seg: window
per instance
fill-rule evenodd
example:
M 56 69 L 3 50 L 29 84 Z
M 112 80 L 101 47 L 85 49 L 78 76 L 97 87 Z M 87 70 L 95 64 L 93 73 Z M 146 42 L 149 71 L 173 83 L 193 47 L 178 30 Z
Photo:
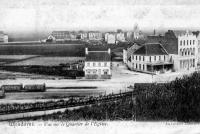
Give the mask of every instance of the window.
M 141 61 L 141 56 L 139 56 L 139 61 Z
M 141 71 L 141 64 L 139 64 L 139 68 Z
M 107 62 L 106 63 L 105 61 L 104 66 L 107 66 Z
M 90 74 L 90 70 L 89 68 L 86 72 L 89 74 Z
M 137 68 L 137 63 L 136 65 L 136 70 Z
M 188 39 L 187 41 L 187 46 L 188 44 Z
M 150 63 L 151 61 L 151 55 L 150 57 Z
M 145 61 L 145 57 L 143 55 L 143 61 Z
M 143 70 L 145 70 L 145 65 L 143 65 Z
M 105 69 L 104 71 L 103 69 L 104 75 L 108 75 L 109 70 L 107 69 Z
M 161 56 L 159 56 L 159 61 L 161 61 Z
M 87 63 L 87 66 L 90 66 L 90 63 Z
M 154 61 L 156 61 L 156 56 L 154 56 Z
M 193 59 L 193 67 L 195 67 L 195 59 Z
M 98 74 L 101 74 L 101 69 L 98 69 Z
M 182 41 L 180 41 L 180 45 L 182 45 Z
M 137 57 L 136 55 L 136 59 L 137 61 Z
M 165 60 L 165 54 L 164 56 L 164 62 Z
M 93 66 L 97 65 L 95 63 L 95 62 L 93 62 Z
M 190 39 L 190 44 L 191 46 L 192 42 Z
M 98 66 L 101 66 L 101 63 L 99 61 Z
M 184 39 L 183 45 L 185 45 L 185 41 Z
M 193 46 L 195 44 L 195 40 L 193 40 Z
M 95 68 L 93 71 L 93 74 L 96 74 L 97 72 L 97 70 Z

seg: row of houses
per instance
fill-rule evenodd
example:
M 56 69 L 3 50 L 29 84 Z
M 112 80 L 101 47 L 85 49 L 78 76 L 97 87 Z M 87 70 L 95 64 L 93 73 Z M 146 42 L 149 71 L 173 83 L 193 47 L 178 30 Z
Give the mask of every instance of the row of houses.
M 128 68 L 131 70 L 139 71 L 149 73 L 162 73 L 174 71 L 187 71 L 185 70 L 193 71 L 197 69 L 197 65 L 198 61 L 200 58 L 200 35 L 195 35 L 192 33 L 188 31 L 182 32 L 178 32 L 170 30 L 169 30 L 162 36 L 163 35 L 158 35 L 148 36 L 148 37 L 145 44 L 141 45 L 135 44 L 128 48 L 123 50 L 123 60 L 125 64 L 127 64 Z
M 58 41 L 79 40 L 89 40 L 100 41 L 104 41 L 109 44 L 115 44 L 119 42 L 131 41 L 138 38 L 143 37 L 141 31 L 132 31 L 124 32 L 121 30 L 116 31 L 118 32 L 108 32 L 104 33 L 99 31 L 87 31 L 89 32 L 83 31 L 76 31 L 78 32 L 72 31 L 53 31 L 49 37 L 48 36 L 48 40 Z

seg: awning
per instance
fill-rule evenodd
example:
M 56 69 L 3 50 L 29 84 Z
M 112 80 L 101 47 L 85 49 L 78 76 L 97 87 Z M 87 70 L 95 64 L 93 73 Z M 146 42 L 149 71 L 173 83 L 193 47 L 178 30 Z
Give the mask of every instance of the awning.
M 171 62 L 158 62 L 154 63 L 147 63 L 147 65 L 155 66 L 160 65 L 173 65 L 173 63 Z

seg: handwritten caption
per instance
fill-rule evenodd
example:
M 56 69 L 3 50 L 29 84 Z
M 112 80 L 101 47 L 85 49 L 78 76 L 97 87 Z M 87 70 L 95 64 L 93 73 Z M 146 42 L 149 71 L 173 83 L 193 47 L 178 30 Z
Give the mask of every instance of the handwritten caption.
M 108 123 L 107 122 L 93 121 L 83 121 L 85 122 L 77 121 L 61 121 L 57 122 L 59 121 L 54 122 L 46 121 L 40 122 L 24 121 L 12 121 L 8 122 L 8 125 L 12 127 L 85 127 L 89 126 L 92 127 L 90 126 L 97 127 L 104 127 L 108 126 Z

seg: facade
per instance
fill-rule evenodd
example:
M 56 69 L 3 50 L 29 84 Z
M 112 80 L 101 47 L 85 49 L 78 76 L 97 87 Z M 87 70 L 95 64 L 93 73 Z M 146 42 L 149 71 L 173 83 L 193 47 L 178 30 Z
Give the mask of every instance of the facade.
M 120 42 L 125 42 L 125 36 L 123 32 L 119 32 L 121 33 L 117 33 L 116 36 L 116 40 Z
M 84 65 L 85 78 L 88 79 L 110 79 L 111 77 L 111 52 L 109 48 L 108 51 L 88 51 L 88 48 L 86 48 L 85 55 L 86 53 L 85 67 Z
M 107 42 L 107 44 L 115 44 L 116 42 L 116 37 L 115 33 L 106 33 L 105 36 L 105 42 Z
M 133 32 L 129 31 L 127 33 L 126 31 L 125 40 L 128 41 L 133 41 Z
M 198 63 L 200 63 L 200 34 L 198 34 L 197 37 L 198 45 L 197 50 L 198 48 Z
M 77 40 L 78 33 L 73 31 L 72 32 L 68 31 L 53 31 L 51 35 L 52 36 L 54 37 L 56 41 L 62 41 L 73 40 Z
M 131 64 L 129 66 L 131 70 L 146 72 L 150 72 L 155 73 L 165 72 L 171 70 L 173 66 L 172 60 L 171 59 L 169 55 L 165 49 L 162 45 L 163 44 L 156 43 L 150 44 L 152 43 L 147 43 L 134 52 L 128 60 Z
M 88 33 L 88 39 L 91 40 L 102 40 L 103 38 L 103 36 L 101 32 L 95 31 L 91 31 L 89 32 Z
M 8 43 L 8 35 L 4 34 L 3 31 L 0 31 L 0 43 Z
M 198 41 L 195 35 L 191 34 L 187 31 L 184 35 L 178 36 L 178 58 L 176 59 L 175 70 L 183 70 L 181 71 L 190 70 L 195 70 L 197 68 L 198 56 Z
M 54 37 L 56 41 L 64 41 L 68 38 L 70 38 L 68 36 L 69 32 L 67 31 L 53 31 L 51 35 L 52 36 Z
M 79 32 L 80 39 L 83 40 L 87 40 L 88 36 L 87 32 Z

